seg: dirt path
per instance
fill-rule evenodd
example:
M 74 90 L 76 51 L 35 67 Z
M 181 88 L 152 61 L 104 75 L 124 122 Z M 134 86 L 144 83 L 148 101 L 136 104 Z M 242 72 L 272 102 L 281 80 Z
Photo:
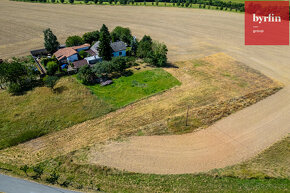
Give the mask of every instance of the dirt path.
M 286 135 L 290 130 L 289 118 L 290 112 L 290 106 L 284 104 L 289 103 L 290 88 L 288 87 L 278 93 L 260 102 L 219 121 L 209 128 L 191 134 L 168 136 L 155 136 L 133 137 L 128 141 L 121 143 L 113 143 L 104 147 L 101 153 L 94 153 L 94 163 L 113 167 L 130 171 L 145 173 L 172 174 L 176 174 L 202 172 L 216 168 L 220 168 L 238 163 L 255 155 Z
M 102 23 L 106 23 L 111 28 L 117 25 L 129 26 L 139 37 L 143 34 L 149 34 L 155 39 L 165 42 L 169 49 L 169 58 L 171 62 L 190 59 L 220 52 L 224 52 L 250 66 L 275 79 L 282 81 L 286 86 L 283 90 L 274 95 L 219 122 L 207 129 L 193 134 L 174 136 L 135 137 L 126 142 L 118 144 L 112 144 L 105 147 L 103 153 L 94 154 L 94 162 L 132 171 L 151 173 L 189 173 L 209 170 L 237 163 L 253 156 L 286 135 L 290 132 L 290 50 L 290 46 L 244 46 L 244 26 L 243 15 L 239 14 L 207 10 L 193 9 L 146 7 L 100 6 L 35 4 L 2 0 L 0 4 L 0 49 L 1 57 L 7 57 L 20 54 L 27 54 L 30 48 L 42 47 L 42 29 L 49 27 L 55 32 L 62 41 L 69 34 L 81 33 L 99 28 Z M 61 133 L 64 137 L 69 136 L 63 144 L 69 149 L 69 145 L 77 138 L 87 135 L 86 131 L 77 133 L 85 124 L 81 124 L 72 129 Z M 49 135 L 40 140 L 33 141 L 24 145 L 32 149 L 36 147 L 46 149 L 53 146 L 51 142 L 55 140 L 56 135 Z M 103 128 L 96 122 L 89 122 L 87 128 L 92 129 L 98 127 Z M 82 148 L 82 143 L 77 145 Z

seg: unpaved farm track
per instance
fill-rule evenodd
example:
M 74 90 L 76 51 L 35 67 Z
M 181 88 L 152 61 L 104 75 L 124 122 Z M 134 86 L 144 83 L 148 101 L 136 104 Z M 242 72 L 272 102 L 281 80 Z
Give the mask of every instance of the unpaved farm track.
M 195 133 L 177 136 L 134 137 L 123 143 L 113 143 L 104 147 L 103 152 L 94 154 L 94 163 L 102 164 L 131 171 L 149 173 L 175 174 L 180 173 L 193 173 L 228 166 L 250 158 L 286 135 L 290 132 L 290 46 L 244 46 L 244 23 L 242 14 L 196 9 L 145 7 L 67 5 L 35 4 L 1 0 L 0 5 L 0 50 L 1 56 L 6 57 L 21 54 L 27 54 L 29 49 L 42 46 L 42 30 L 47 27 L 51 28 L 61 39 L 70 34 L 81 33 L 95 29 L 105 22 L 111 30 L 116 25 L 128 26 L 139 37 L 143 34 L 151 35 L 155 39 L 165 42 L 169 49 L 169 58 L 171 62 L 190 59 L 219 52 L 223 52 L 275 79 L 285 83 L 285 88 L 274 95 L 254 105 L 236 113 L 218 122 L 209 128 Z

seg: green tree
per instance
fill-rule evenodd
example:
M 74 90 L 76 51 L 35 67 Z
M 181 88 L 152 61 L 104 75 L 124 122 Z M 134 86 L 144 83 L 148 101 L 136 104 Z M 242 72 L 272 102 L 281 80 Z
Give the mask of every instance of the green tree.
M 77 75 L 77 79 L 80 80 L 81 83 L 86 85 L 93 84 L 95 81 L 97 77 L 96 77 L 95 73 L 94 73 L 89 65 L 86 65 L 82 66 L 79 70 Z
M 98 0 L 94 0 L 94 3 L 97 4 L 98 4 Z
M 98 31 L 89 32 L 85 33 L 82 38 L 84 39 L 82 40 L 86 43 L 92 44 L 94 41 L 98 41 L 99 39 L 99 31 L 97 30 Z
M 52 54 L 53 53 L 57 51 L 59 47 L 59 41 L 58 43 L 57 38 L 50 29 L 49 27 L 48 29 L 47 29 L 43 31 L 44 35 L 44 44 L 45 48 L 48 52 Z
M 156 7 L 157 5 L 158 7 L 159 1 L 160 0 L 155 0 Z
M 35 78 L 37 74 L 35 72 L 35 67 L 30 66 L 22 64 L 19 60 L 14 59 L 13 61 L 0 63 L 0 78 L 1 84 L 5 85 L 6 89 L 7 87 L 9 92 L 13 94 L 20 94 L 24 91 L 33 87 L 34 85 Z
M 109 74 L 113 72 L 113 65 L 111 61 L 103 61 L 99 63 L 98 63 L 93 66 L 93 69 L 92 69 L 95 74 L 100 78 L 108 77 Z
M 64 0 L 60 0 L 61 3 L 64 3 Z
M 69 36 L 66 41 L 66 45 L 67 47 L 78 46 L 84 44 L 84 43 L 83 39 L 79 36 Z
M 120 40 L 124 42 L 128 45 L 129 45 L 133 37 L 132 38 L 131 32 L 129 28 L 125 28 L 120 26 L 117 26 L 111 33 L 112 41 L 115 42 Z
M 74 2 L 74 0 L 69 0 L 69 1 L 72 5 Z
M 163 67 L 167 65 L 167 54 L 168 50 L 165 44 L 160 43 L 156 42 L 155 41 L 152 45 L 152 50 L 149 55 L 148 57 L 149 59 L 149 63 L 158 67 Z
M 112 60 L 112 70 L 113 72 L 117 72 L 121 73 L 124 72 L 124 71 L 127 67 L 127 61 L 126 57 L 114 57 Z
M 148 55 L 152 50 L 152 40 L 150 36 L 144 35 L 140 42 L 139 42 L 137 50 L 137 56 L 141 58 L 145 58 L 149 56 Z
M 111 43 L 111 37 L 108 29 L 104 23 L 100 31 L 100 36 L 99 41 L 100 41 L 98 49 L 99 55 L 100 56 L 101 56 L 103 60 L 111 60 L 112 56 L 112 49 L 110 45 Z
M 43 80 L 46 87 L 47 86 L 49 88 L 53 91 L 54 89 L 54 87 L 59 79 L 58 77 L 54 76 L 46 76 L 46 78 L 45 76 Z
M 86 5 L 89 1 L 90 0 L 84 0 L 84 2 Z
M 59 68 L 59 66 L 57 62 L 53 61 L 49 61 L 47 64 L 46 68 L 47 70 L 47 74 L 50 75 L 54 75 L 56 73 Z

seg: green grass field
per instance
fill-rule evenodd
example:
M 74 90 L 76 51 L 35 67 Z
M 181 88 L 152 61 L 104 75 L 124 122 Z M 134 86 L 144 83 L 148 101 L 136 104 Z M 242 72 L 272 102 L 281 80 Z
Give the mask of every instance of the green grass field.
M 124 76 L 120 78 L 113 80 L 114 82 L 113 84 L 103 87 L 98 84 L 92 86 L 88 86 L 94 94 L 104 101 L 108 103 L 117 108 L 124 106 L 142 98 L 168 89 L 174 86 L 181 84 L 176 78 L 162 69 L 152 69 L 154 70 L 149 70 L 135 73 L 131 76 L 126 77 Z

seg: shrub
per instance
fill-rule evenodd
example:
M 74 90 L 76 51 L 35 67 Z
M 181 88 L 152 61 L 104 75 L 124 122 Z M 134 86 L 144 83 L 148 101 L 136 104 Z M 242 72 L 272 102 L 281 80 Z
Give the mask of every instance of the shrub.
M 68 37 L 66 41 L 66 45 L 67 47 L 78 46 L 84 44 L 84 43 L 83 39 L 79 36 L 72 36 Z
M 35 178 L 36 179 L 41 178 L 41 174 L 42 175 L 44 170 L 42 166 L 38 164 L 39 165 L 37 165 L 32 168 L 35 173 L 34 179 Z
M 53 173 L 49 174 L 51 175 L 46 179 L 47 182 L 53 184 L 58 183 L 58 180 L 60 176 L 61 175 L 57 174 L 54 170 Z
M 22 94 L 23 90 L 23 89 L 20 83 L 17 83 L 13 82 L 9 84 L 8 88 L 8 92 L 12 94 L 17 95 Z
M 83 50 L 82 49 L 79 53 L 79 56 L 83 59 L 87 57 L 88 55 L 88 53 Z
M 79 70 L 78 74 L 77 75 L 77 79 L 80 80 L 81 83 L 86 85 L 93 84 L 96 82 L 96 78 L 97 78 L 95 74 L 92 70 L 90 66 L 88 65 L 84 65 L 86 66 L 82 66 Z
M 98 0 L 94 0 L 94 3 L 97 4 L 98 2 Z
M 74 0 L 69 0 L 69 3 L 73 4 L 74 2 Z
M 61 3 L 64 3 L 64 0 L 60 0 Z
M 90 1 L 88 0 L 84 0 L 84 4 L 85 2 L 86 4 Z
M 54 75 L 56 73 L 59 68 L 59 67 L 58 63 L 54 61 L 49 61 L 51 62 L 48 62 L 46 67 L 47 69 L 47 74 L 50 75 Z
M 50 88 L 51 88 L 52 91 L 54 88 L 54 87 L 59 79 L 58 77 L 54 76 L 46 76 L 43 80 L 45 85 Z

